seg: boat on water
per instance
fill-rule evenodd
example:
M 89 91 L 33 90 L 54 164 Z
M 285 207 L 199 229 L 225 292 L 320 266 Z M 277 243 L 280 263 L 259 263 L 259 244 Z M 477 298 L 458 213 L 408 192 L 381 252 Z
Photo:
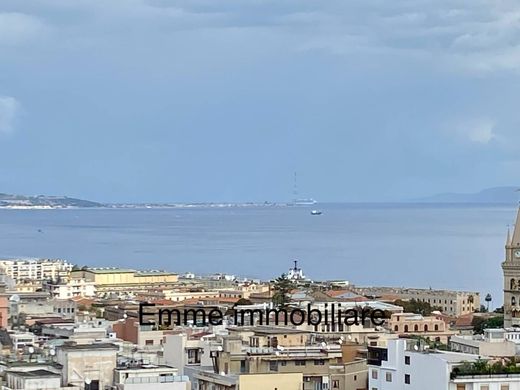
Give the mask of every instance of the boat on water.
M 311 215 L 321 215 L 322 213 L 322 211 L 318 210 L 312 210 L 311 213 Z

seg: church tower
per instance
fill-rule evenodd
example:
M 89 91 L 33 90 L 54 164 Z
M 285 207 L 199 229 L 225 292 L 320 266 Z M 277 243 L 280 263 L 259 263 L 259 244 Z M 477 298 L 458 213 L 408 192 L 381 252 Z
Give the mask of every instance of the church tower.
M 512 236 L 508 228 L 508 232 L 505 247 L 506 251 L 506 258 L 502 265 L 504 280 L 504 327 L 507 328 L 515 325 L 520 326 L 520 209 L 519 209 Z

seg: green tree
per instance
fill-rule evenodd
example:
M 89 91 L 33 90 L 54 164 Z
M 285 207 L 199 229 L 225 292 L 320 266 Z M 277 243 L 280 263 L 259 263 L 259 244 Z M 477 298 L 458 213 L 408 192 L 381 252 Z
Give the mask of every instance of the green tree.
M 475 334 L 482 334 L 484 331 L 484 329 L 493 328 L 502 328 L 504 323 L 503 318 L 504 317 L 498 316 L 493 317 L 486 319 L 478 316 L 474 316 L 472 323 L 473 329 Z
M 249 299 L 243 298 L 241 298 L 235 302 L 234 306 L 252 305 L 252 303 Z
M 420 314 L 426 316 L 430 315 L 435 310 L 441 311 L 441 308 L 431 306 L 430 303 L 414 299 L 408 300 L 396 300 L 393 304 L 403 307 L 404 311 L 409 313 L 413 313 Z
M 274 293 L 271 301 L 278 307 L 285 307 L 290 301 L 289 295 L 291 291 L 294 287 L 294 283 L 289 279 L 288 279 L 286 274 L 283 274 L 275 280 L 274 279 L 273 286 Z

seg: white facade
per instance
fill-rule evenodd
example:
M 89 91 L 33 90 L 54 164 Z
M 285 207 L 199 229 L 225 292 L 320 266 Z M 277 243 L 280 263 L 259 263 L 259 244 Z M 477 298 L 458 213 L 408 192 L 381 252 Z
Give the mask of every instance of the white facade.
M 152 365 L 142 365 L 137 367 L 116 368 L 114 377 L 115 387 L 119 390 L 146 390 L 150 389 L 165 390 L 189 390 L 191 387 L 188 377 L 177 375 L 177 369 L 172 367 Z
M 89 282 L 84 279 L 72 279 L 67 282 L 58 284 L 44 283 L 44 289 L 50 292 L 51 296 L 56 299 L 69 299 L 73 297 L 95 297 L 96 291 L 95 282 Z
M 50 279 L 55 280 L 59 278 L 68 280 L 73 267 L 73 265 L 64 260 L 52 259 L 5 259 L 0 261 L 0 267 L 4 272 L 7 275 L 17 282 L 25 280 L 36 280 L 41 281 Z
M 369 355 L 368 366 L 369 390 L 460 390 L 450 385 L 450 374 L 454 366 L 465 361 L 476 361 L 479 356 L 450 352 L 431 352 L 415 350 L 414 348 L 417 344 L 416 340 L 408 339 L 388 340 L 388 347 L 379 349 L 386 355 L 386 359 L 372 359 Z M 464 390 L 472 390 L 470 387 Z

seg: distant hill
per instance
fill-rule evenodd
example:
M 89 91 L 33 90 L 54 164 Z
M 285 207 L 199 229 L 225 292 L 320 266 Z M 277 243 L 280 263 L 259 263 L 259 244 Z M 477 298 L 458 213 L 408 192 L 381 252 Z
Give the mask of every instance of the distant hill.
M 518 192 L 519 187 L 511 187 L 497 187 L 485 189 L 476 193 L 444 193 L 413 200 L 418 202 L 437 203 L 494 203 L 517 204 L 520 199 L 520 192 Z
M 96 202 L 63 196 L 47 196 L 43 195 L 33 196 L 17 195 L 0 193 L 0 208 L 66 208 L 79 207 L 83 208 L 88 207 L 103 207 L 103 204 Z

